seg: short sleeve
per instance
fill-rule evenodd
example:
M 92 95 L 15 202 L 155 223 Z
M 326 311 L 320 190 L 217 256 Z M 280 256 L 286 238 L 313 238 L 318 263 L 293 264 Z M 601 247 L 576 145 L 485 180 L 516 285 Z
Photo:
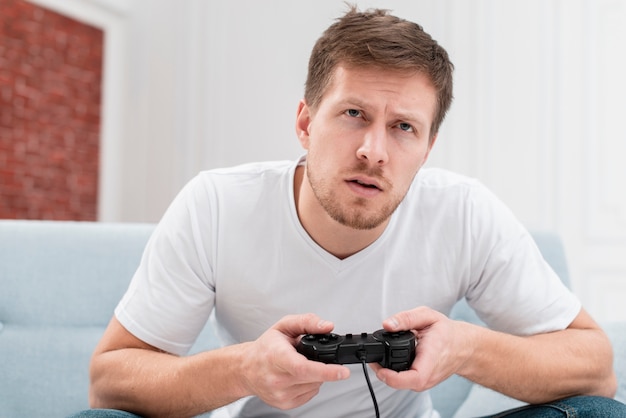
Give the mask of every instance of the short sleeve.
M 211 232 L 214 227 L 210 188 L 201 177 L 196 177 L 184 187 L 169 207 L 153 233 L 145 249 L 139 266 L 131 281 L 130 286 L 115 310 L 116 317 L 127 330 L 145 342 L 170 353 L 182 355 L 188 351 L 201 331 L 213 308 L 216 290 L 212 284 L 211 247 Z
M 472 197 L 471 233 L 473 250 L 471 283 L 466 292 L 466 298 L 482 320 L 492 329 L 518 335 L 529 335 L 565 329 L 574 319 L 580 311 L 581 304 L 577 297 L 567 288 L 545 260 L 530 234 L 505 205 L 484 187 L 477 187 Z

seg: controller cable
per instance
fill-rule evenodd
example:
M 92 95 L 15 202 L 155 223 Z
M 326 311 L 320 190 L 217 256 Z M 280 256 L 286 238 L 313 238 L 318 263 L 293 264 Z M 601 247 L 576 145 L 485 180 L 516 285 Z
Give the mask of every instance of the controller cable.
M 368 387 L 374 406 L 376 418 L 380 418 L 379 408 L 373 388 L 370 380 L 368 371 L 366 363 L 366 354 L 365 350 L 359 350 L 358 355 L 361 362 L 365 377 Z

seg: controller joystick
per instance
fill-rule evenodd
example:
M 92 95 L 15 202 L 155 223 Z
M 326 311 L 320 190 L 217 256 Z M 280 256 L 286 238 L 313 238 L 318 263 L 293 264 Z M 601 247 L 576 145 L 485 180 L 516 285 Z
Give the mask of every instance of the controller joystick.
M 297 351 L 306 356 L 308 359 L 325 363 L 339 364 L 370 363 L 377 362 L 383 367 L 398 371 L 403 371 L 409 369 L 415 357 L 416 347 L 416 339 L 413 333 L 409 331 L 389 332 L 382 329 L 371 334 L 365 333 L 340 335 L 332 333 L 324 334 L 307 334 L 302 337 L 296 346 Z

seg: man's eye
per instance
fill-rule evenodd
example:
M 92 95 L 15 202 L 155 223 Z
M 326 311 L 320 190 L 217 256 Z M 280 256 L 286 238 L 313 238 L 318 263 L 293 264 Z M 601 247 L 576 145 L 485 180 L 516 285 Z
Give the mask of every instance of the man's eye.
M 348 116 L 353 117 L 359 117 L 361 116 L 361 112 L 359 110 L 353 109 L 349 109 L 345 112 Z
M 406 123 L 400 123 L 396 126 L 398 126 L 398 128 L 406 132 L 413 132 L 413 128 L 410 124 Z

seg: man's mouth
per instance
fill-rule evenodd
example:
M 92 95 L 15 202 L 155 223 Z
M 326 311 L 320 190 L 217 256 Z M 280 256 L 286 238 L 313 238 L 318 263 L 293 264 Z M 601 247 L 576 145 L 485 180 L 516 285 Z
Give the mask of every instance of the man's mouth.
M 380 189 L 377 185 L 364 182 L 365 181 L 357 180 L 351 180 L 351 182 L 353 182 L 363 187 L 375 189 L 381 190 Z
M 348 182 L 359 186 L 368 189 L 377 190 L 382 191 L 383 189 L 379 181 L 373 177 L 367 176 L 356 176 L 351 178 L 347 179 Z

